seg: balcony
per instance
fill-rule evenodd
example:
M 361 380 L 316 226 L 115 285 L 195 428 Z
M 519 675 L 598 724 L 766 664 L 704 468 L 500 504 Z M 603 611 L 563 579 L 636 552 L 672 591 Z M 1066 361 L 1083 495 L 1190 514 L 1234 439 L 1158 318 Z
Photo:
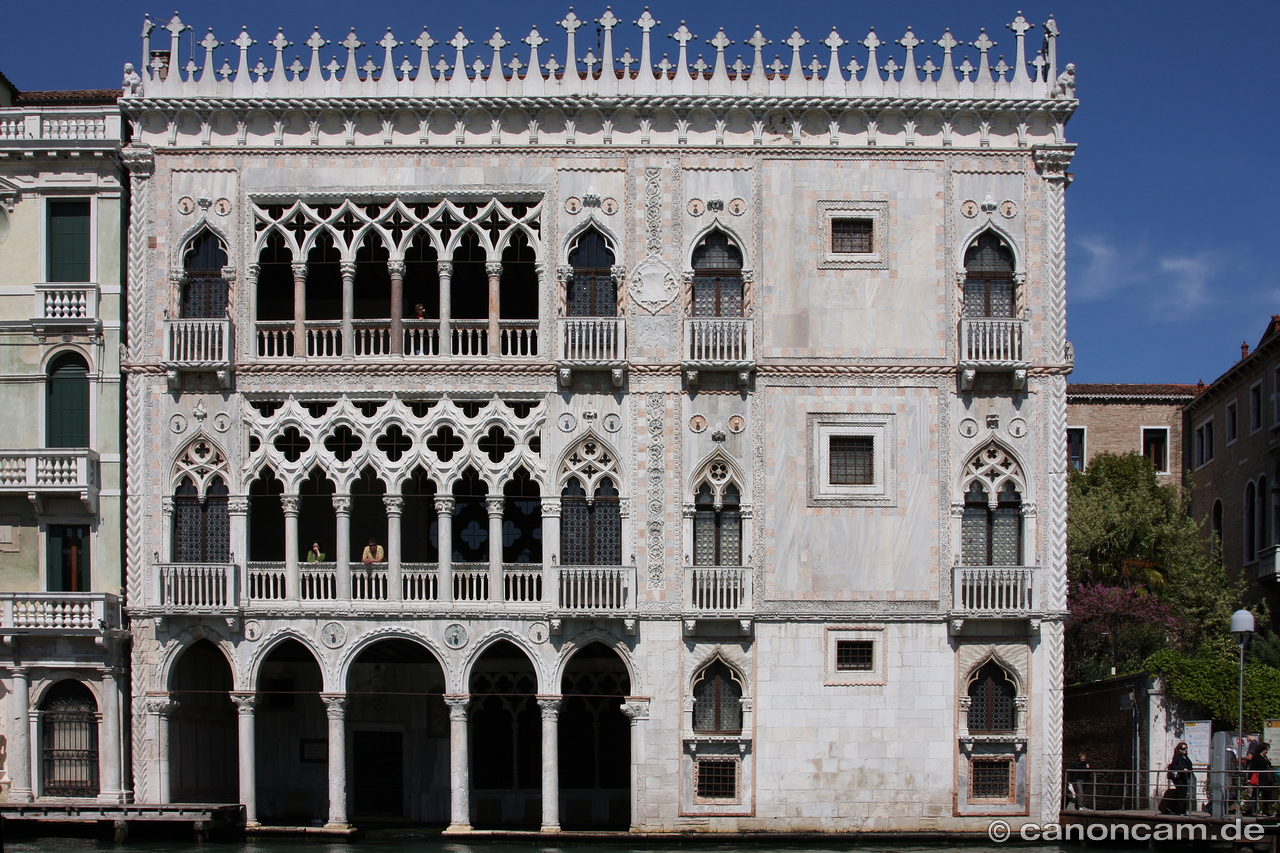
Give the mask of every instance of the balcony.
M 1038 612 L 1040 606 L 1039 567 L 994 567 L 956 566 L 953 570 L 953 605 L 952 610 L 953 632 L 958 629 L 966 618 L 1003 619 L 1028 619 Z
M 121 609 L 119 597 L 108 593 L 86 592 L 2 592 L 0 596 L 0 632 L 7 636 L 18 635 L 76 635 L 100 637 L 109 631 L 121 629 Z
M 183 613 L 210 613 L 217 614 L 235 610 L 239 604 L 238 583 L 239 579 L 238 566 L 231 564 L 160 563 L 155 565 L 155 600 L 162 610 Z
M 686 566 L 684 570 L 685 603 L 683 609 L 684 632 L 691 635 L 695 632 L 697 620 L 737 620 L 741 634 L 750 634 L 753 612 L 753 572 L 750 566 Z
M 370 568 L 356 563 L 350 566 L 351 603 L 357 607 L 366 602 L 403 601 L 404 607 L 428 612 L 474 605 L 489 605 L 493 600 L 530 604 L 543 602 L 543 572 L 541 564 L 519 563 L 502 565 L 500 597 L 495 600 L 492 569 L 489 563 L 453 563 L 450 573 L 451 583 L 444 588 L 453 594 L 443 599 L 438 565 L 434 563 L 402 563 L 400 593 L 394 597 L 389 569 L 383 564 Z M 184 610 L 179 602 L 215 600 L 220 604 L 203 607 L 199 604 L 184 609 L 190 612 L 217 612 L 220 607 L 242 607 L 247 610 L 275 605 L 288 600 L 285 562 L 249 562 L 245 576 L 243 601 L 222 598 L 223 591 L 230 595 L 236 591 L 235 584 L 220 578 L 197 580 L 198 588 L 183 599 L 175 598 L 165 585 L 174 567 L 161 564 L 157 600 L 166 609 Z M 323 608 L 338 600 L 338 574 L 335 562 L 299 564 L 298 603 L 304 607 Z
M 739 384 L 749 384 L 751 372 L 755 367 L 753 321 L 741 318 L 691 318 L 684 321 L 682 366 L 689 384 L 697 385 L 699 371 L 732 371 L 737 373 Z
M 221 388 L 229 387 L 233 348 L 232 341 L 232 322 L 225 319 L 179 319 L 165 321 L 165 346 L 163 364 L 171 387 L 176 387 L 181 372 L 214 372 Z
M 36 283 L 35 288 L 35 304 L 31 322 L 35 333 L 39 336 L 70 334 L 81 334 L 95 339 L 101 331 L 101 320 L 99 314 L 99 286 L 95 283 Z
M 1257 582 L 1263 582 L 1272 583 L 1280 581 L 1280 545 L 1273 545 L 1265 548 L 1257 553 L 1257 562 L 1246 568 L 1252 569 L 1252 579 Z
M 607 616 L 635 611 L 635 566 L 561 566 L 559 570 L 558 609 L 561 614 L 574 616 L 591 615 Z
M 394 352 L 392 326 L 390 319 L 353 320 L 349 340 L 345 339 L 342 322 L 338 320 L 306 320 L 303 325 L 303 347 L 297 347 L 295 322 L 286 320 L 255 322 L 257 358 L 269 360 L 291 359 L 301 356 L 310 359 L 326 359 L 385 360 L 389 358 L 457 358 L 488 357 L 492 352 L 508 358 L 530 358 L 539 355 L 539 321 L 535 319 L 502 319 L 491 325 L 489 319 L 456 319 L 451 321 L 443 337 L 447 345 L 442 356 L 442 332 L 439 320 L 403 320 L 400 352 Z
M 25 495 L 34 505 L 37 513 L 43 513 L 45 500 L 56 498 L 67 498 L 79 500 L 88 514 L 97 515 L 100 484 L 99 457 L 94 450 L 73 448 L 69 449 L 41 449 L 0 451 L 0 494 Z
M 557 319 L 557 337 L 556 364 L 560 383 L 566 386 L 571 384 L 573 370 L 610 370 L 613 386 L 621 387 L 626 363 L 625 317 L 563 317 Z
M 1007 372 L 1012 374 L 1014 387 L 1018 389 L 1026 387 L 1026 370 L 1030 365 L 1027 345 L 1028 321 L 1003 318 L 965 318 L 960 321 L 958 349 L 962 390 L 972 390 L 978 372 Z

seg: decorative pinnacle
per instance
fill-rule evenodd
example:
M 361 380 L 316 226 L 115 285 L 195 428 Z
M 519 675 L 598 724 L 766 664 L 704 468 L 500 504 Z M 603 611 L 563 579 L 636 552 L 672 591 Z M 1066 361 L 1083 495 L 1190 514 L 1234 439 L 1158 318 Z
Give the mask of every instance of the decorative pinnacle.
M 792 34 L 784 43 L 793 48 L 793 50 L 798 52 L 800 48 L 809 43 L 808 41 L 803 38 L 797 29 L 795 29 Z
M 222 44 L 216 38 L 213 33 L 212 28 L 211 27 L 203 40 L 199 43 L 201 47 L 205 47 L 206 51 L 212 51 Z
M 960 44 L 952 35 L 948 28 L 940 39 L 934 43 L 943 48 L 945 52 L 949 53 L 954 48 Z
M 837 30 L 833 26 L 833 29 L 823 43 L 824 44 L 834 51 L 840 47 L 848 43 L 838 34 Z
M 331 42 L 322 38 L 318 30 L 317 26 L 311 35 L 304 44 L 309 47 L 316 52 Z
M 172 36 L 176 37 L 186 30 L 190 28 L 181 21 L 176 11 L 174 16 L 164 28 L 170 32 Z
M 669 36 L 679 43 L 683 49 L 689 41 L 697 37 L 687 29 L 683 20 L 679 29 L 674 33 Z
M 364 46 L 364 42 L 360 42 L 352 27 L 348 35 L 340 45 L 345 48 L 351 53 Z
M 1016 18 L 1012 23 L 1006 24 L 1006 27 L 1014 32 L 1017 36 L 1021 37 L 1029 30 L 1034 28 L 1034 24 L 1028 23 L 1023 16 L 1021 11 L 1019 10 Z
M 750 40 L 745 43 L 751 46 L 758 51 L 772 42 L 764 38 L 764 37 L 761 31 L 758 27 Z
M 606 11 L 603 16 L 596 21 L 606 30 L 611 30 L 621 21 L 615 17 L 611 11 L 611 7 L 606 7 Z
M 541 37 L 535 26 L 527 37 L 522 42 L 535 49 L 545 43 L 547 41 Z
M 388 27 L 385 35 L 377 44 L 387 50 L 391 50 L 403 43 L 397 41 L 393 35 L 390 27 Z
M 884 43 L 880 40 L 879 40 L 872 27 L 866 38 L 860 43 L 870 50 L 874 51 L 878 47 Z
M 572 34 L 582 26 L 582 21 L 577 18 L 571 6 L 568 13 L 562 21 L 558 22 L 568 33 Z
M 257 42 L 248 35 L 247 30 L 243 29 L 241 33 L 232 43 L 238 47 L 241 51 L 244 51 Z
M 984 28 L 982 27 L 979 38 L 971 44 L 983 53 L 985 53 L 998 44 L 991 40 L 987 35 Z
M 501 35 L 499 30 L 495 29 L 494 35 L 486 43 L 489 47 L 495 50 L 500 50 L 510 44 Z
M 456 50 L 461 51 L 471 44 L 473 43 L 466 38 L 461 27 L 459 27 L 458 31 L 448 44 L 456 49 Z
M 732 40 L 728 39 L 723 29 L 720 29 L 715 37 L 707 42 L 709 44 L 717 48 L 717 52 L 722 52 L 728 46 L 733 44 Z
M 920 44 L 920 42 L 914 35 L 911 28 L 909 26 L 907 33 L 897 43 L 910 51 Z
M 428 50 L 437 43 L 434 39 L 432 39 L 425 25 L 421 34 L 413 43 L 422 50 Z
M 640 28 L 646 34 L 653 28 L 661 23 L 661 22 L 653 18 L 649 12 L 649 8 L 646 7 L 640 18 L 633 23 Z

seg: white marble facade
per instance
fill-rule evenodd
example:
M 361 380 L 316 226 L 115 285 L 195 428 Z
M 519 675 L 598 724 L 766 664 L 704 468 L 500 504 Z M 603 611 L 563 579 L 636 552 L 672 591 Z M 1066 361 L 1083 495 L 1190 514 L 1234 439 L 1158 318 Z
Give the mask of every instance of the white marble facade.
M 147 22 L 144 72 L 127 80 L 122 106 L 135 131 L 122 156 L 131 176 L 126 384 L 127 462 L 126 572 L 133 633 L 133 791 L 140 802 L 226 796 L 245 803 L 250 821 L 344 825 L 394 817 L 469 829 L 615 827 L 635 831 L 983 831 L 990 814 L 1038 822 L 1056 817 L 1060 793 L 1062 623 L 1065 604 L 1065 289 L 1063 197 L 1072 150 L 1063 129 L 1075 107 L 1073 66 L 1058 72 L 1053 22 L 1033 63 L 1022 17 L 1012 24 L 1016 66 L 953 68 L 949 33 L 921 76 L 925 42 L 905 35 L 906 73 L 872 32 L 846 75 L 851 44 L 832 31 L 828 74 L 761 65 L 689 67 L 682 26 L 678 65 L 650 72 L 648 12 L 640 19 L 640 71 L 614 64 L 617 19 L 605 12 L 604 72 L 579 73 L 568 15 L 570 72 L 495 74 L 455 37 L 434 77 L 428 34 L 406 46 L 387 34 L 382 70 L 340 69 L 301 64 L 249 72 L 241 34 L 220 80 L 212 35 L 186 67 L 176 16 L 162 41 Z M 511 47 L 498 35 L 486 45 L 505 64 Z M 521 55 L 537 70 L 540 34 Z M 386 554 L 362 564 L 370 535 Z

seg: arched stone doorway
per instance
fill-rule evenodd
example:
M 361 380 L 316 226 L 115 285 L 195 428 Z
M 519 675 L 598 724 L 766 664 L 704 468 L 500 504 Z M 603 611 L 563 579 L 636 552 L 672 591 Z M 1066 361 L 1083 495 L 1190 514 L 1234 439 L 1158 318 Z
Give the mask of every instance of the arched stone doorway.
M 171 678 L 171 696 L 178 703 L 170 718 L 170 802 L 233 803 L 239 802 L 238 779 L 238 742 L 237 713 L 230 698 L 233 682 L 231 668 L 222 652 L 210 640 L 202 639 L 183 651 L 175 664 Z
M 275 647 L 262 663 L 258 678 L 259 699 L 255 712 L 256 782 L 259 820 L 264 823 L 308 826 L 314 821 L 324 821 L 328 815 L 328 734 L 327 715 L 319 694 L 324 686 L 321 671 L 313 653 L 297 640 L 287 639 Z
M 349 786 L 352 817 L 363 824 L 370 821 L 407 819 L 417 823 L 446 823 L 449 816 L 449 716 L 443 699 L 445 678 L 441 665 L 430 651 L 414 641 L 396 638 L 377 641 L 360 652 L 346 678 L 349 703 L 346 715 L 350 753 Z
M 40 776 L 42 797 L 95 798 L 99 792 L 98 708 L 95 698 L 86 685 L 73 679 L 65 679 L 50 688 L 40 705 L 41 749 Z
M 508 641 L 501 641 L 488 648 L 475 663 L 470 680 L 471 706 L 469 732 L 470 736 L 471 822 L 477 828 L 525 826 L 538 828 L 541 820 L 541 776 L 542 768 L 541 715 L 536 701 L 537 677 L 532 663 L 523 651 Z
M 562 701 L 558 719 L 560 810 L 561 825 L 566 829 L 627 829 L 630 824 L 631 739 L 629 722 L 620 707 L 631 689 L 628 671 L 619 655 L 603 643 L 593 642 L 574 654 L 566 666 L 561 683 Z

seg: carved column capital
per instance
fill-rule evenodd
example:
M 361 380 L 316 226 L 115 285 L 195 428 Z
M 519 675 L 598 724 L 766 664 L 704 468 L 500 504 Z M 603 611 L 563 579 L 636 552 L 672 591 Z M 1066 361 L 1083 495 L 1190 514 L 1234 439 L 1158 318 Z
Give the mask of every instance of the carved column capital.
M 554 498 L 543 497 L 541 500 L 541 514 L 543 518 L 552 517 L 560 517 L 562 510 L 562 506 L 561 501 L 558 497 Z
M 320 698 L 325 705 L 328 718 L 332 720 L 338 720 L 345 719 L 345 714 L 348 702 L 348 694 L 344 693 L 320 693 Z
M 565 285 L 573 278 L 574 272 L 574 267 L 567 265 L 559 265 L 556 269 L 556 278 L 560 284 Z
M 344 280 L 353 280 L 356 272 L 356 264 L 351 261 L 342 261 L 340 264 L 340 271 L 341 275 Z
M 351 497 L 348 493 L 340 495 L 336 494 L 331 497 L 332 506 L 337 514 L 349 514 L 351 505 Z
M 403 260 L 394 261 L 389 261 L 387 265 L 389 273 L 393 278 L 403 278 L 406 271 L 406 264 Z
M 254 712 L 255 707 L 259 697 L 256 692 L 241 692 L 237 691 L 229 694 L 232 701 L 236 706 L 238 713 L 243 716 L 251 716 Z
M 541 714 L 543 721 L 556 721 L 562 701 L 561 696 L 538 696 L 537 701 Z
M 291 268 L 294 279 L 305 279 L 307 274 L 308 264 L 305 262 L 295 262 L 291 263 Z
M 489 278 L 498 278 L 501 276 L 503 269 L 503 264 L 500 262 L 495 262 L 491 261 L 485 263 L 486 273 Z
M 443 698 L 449 710 L 449 715 L 451 722 L 466 722 L 468 715 L 468 709 L 471 698 L 469 694 L 446 694 Z
M 178 702 L 172 698 L 169 693 L 150 693 L 145 697 L 144 704 L 147 713 L 158 716 L 166 717 L 172 713 L 178 706 Z
M 455 506 L 455 499 L 451 496 L 444 497 L 438 496 L 434 498 L 434 508 L 438 514 L 446 514 L 451 515 Z
M 175 506 L 174 505 L 174 497 L 167 495 L 161 497 L 162 514 L 167 517 L 173 515 Z
M 626 266 L 621 264 L 617 264 L 610 267 L 610 272 L 612 280 L 615 285 L 620 285 L 626 280 Z
M 437 271 L 439 276 L 443 278 L 450 278 L 452 274 L 453 265 L 451 261 L 437 261 Z
M 626 701 L 620 705 L 621 712 L 628 718 L 629 722 L 633 725 L 639 721 L 649 719 L 649 711 L 650 701 L 648 697 L 627 697 Z
M 120 152 L 120 159 L 122 163 L 132 176 L 136 178 L 147 178 L 154 174 L 155 164 L 154 152 L 151 146 L 135 142 L 123 147 Z
M 249 510 L 249 498 L 246 496 L 236 496 L 229 498 L 227 503 L 229 515 L 236 516 L 243 515 L 247 515 Z
M 489 517 L 500 516 L 503 514 L 505 506 L 505 498 L 498 496 L 488 496 L 484 499 Z
M 1069 144 L 1058 146 L 1036 146 L 1033 150 L 1033 156 L 1037 170 L 1044 179 L 1052 183 L 1061 184 L 1064 189 L 1070 184 L 1073 176 L 1067 171 L 1075 150 L 1075 144 Z
M 296 494 L 282 494 L 280 498 L 283 512 L 286 517 L 291 516 L 297 517 L 299 511 L 300 495 Z
M 401 515 L 403 511 L 404 499 L 402 496 L 385 495 L 383 499 L 384 508 L 388 515 Z

